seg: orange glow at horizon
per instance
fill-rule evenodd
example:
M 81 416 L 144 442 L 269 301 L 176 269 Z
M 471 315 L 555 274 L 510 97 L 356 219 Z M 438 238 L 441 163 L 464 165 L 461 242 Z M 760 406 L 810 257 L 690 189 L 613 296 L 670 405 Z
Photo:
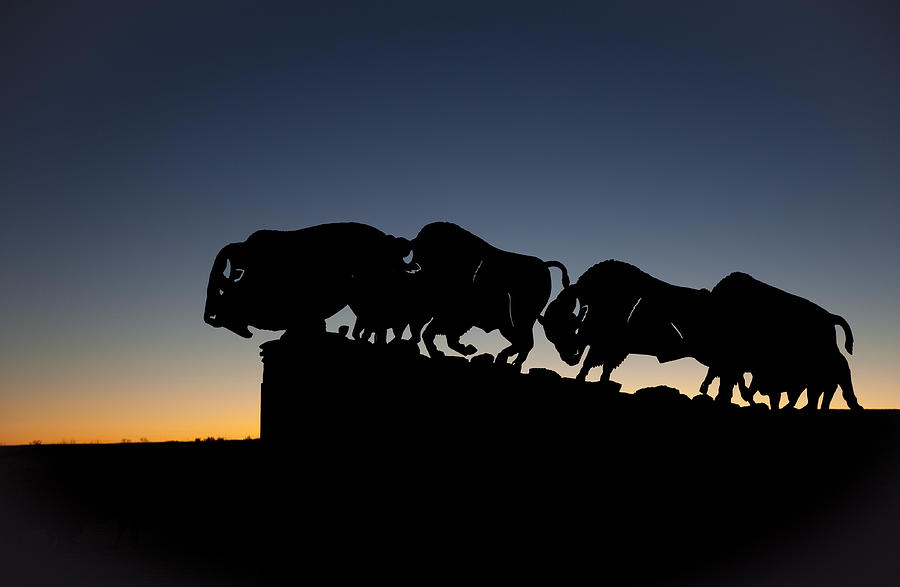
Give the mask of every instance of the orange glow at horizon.
M 77 377 L 63 369 L 40 372 L 27 377 L 22 373 L 4 374 L 3 387 L 14 392 L 15 402 L 5 406 L 0 416 L 0 445 L 17 445 L 40 441 L 45 444 L 68 442 L 83 443 L 110 443 L 127 441 L 192 441 L 197 438 L 245 439 L 259 437 L 259 407 L 262 366 L 255 352 L 261 338 L 252 345 L 245 345 L 235 357 L 193 357 L 201 364 L 193 365 L 188 362 L 155 372 L 151 367 L 125 368 L 112 372 L 81 366 Z M 693 398 L 707 369 L 690 358 L 660 365 L 653 357 L 631 355 L 613 374 L 613 379 L 621 383 L 623 392 L 630 393 L 643 387 L 668 385 Z M 897 408 L 895 385 L 883 366 L 874 361 L 850 357 L 855 389 L 862 406 L 872 409 Z M 540 366 L 551 368 L 566 377 L 575 377 L 579 368 L 565 366 L 546 342 L 536 346 L 524 368 Z M 504 344 L 494 332 L 490 335 L 474 334 L 470 338 L 481 351 L 495 353 Z M 833 409 L 843 409 L 847 406 L 838 391 L 832 403 Z M 599 367 L 591 372 L 588 380 L 596 380 L 601 372 Z M 711 385 L 710 394 L 715 395 L 718 383 Z M 742 403 L 736 391 L 733 401 Z M 805 393 L 798 406 L 805 405 Z M 757 401 L 768 402 L 757 396 Z
M 232 372 L 226 377 L 202 381 L 189 377 L 167 379 L 147 378 L 136 381 L 120 378 L 60 382 L 42 378 L 35 380 L 13 382 L 12 388 L 20 400 L 6 407 L 0 417 L 0 445 L 26 444 L 37 441 L 47 444 L 70 442 L 81 443 L 108 443 L 128 441 L 187 441 L 208 437 L 232 439 L 259 438 L 259 394 L 260 370 L 248 368 L 239 373 Z

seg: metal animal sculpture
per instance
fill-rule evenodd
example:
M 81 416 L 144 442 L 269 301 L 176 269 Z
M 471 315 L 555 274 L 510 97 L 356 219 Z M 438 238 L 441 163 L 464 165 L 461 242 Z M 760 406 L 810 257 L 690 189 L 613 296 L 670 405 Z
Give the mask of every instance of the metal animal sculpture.
M 226 245 L 215 258 L 208 282 L 204 319 L 210 326 L 226 328 L 245 338 L 253 336 L 248 327 L 271 330 L 304 331 L 324 331 L 324 321 L 347 305 L 350 300 L 352 280 L 407 269 L 408 265 L 403 260 L 410 252 L 409 240 L 388 235 L 373 227 L 358 223 L 335 223 L 320 225 L 293 231 L 260 230 L 250 235 L 245 241 Z
M 609 381 L 611 372 L 630 354 L 651 355 L 664 362 L 690 356 L 703 361 L 710 352 L 707 347 L 709 326 L 706 313 L 711 292 L 672 285 L 653 277 L 630 264 L 615 260 L 608 260 L 590 267 L 574 284 L 564 289 L 548 307 L 540 321 L 547 337 L 567 364 L 574 366 L 584 360 L 576 379 L 585 380 L 592 367 L 602 366 L 601 382 Z
M 415 343 L 420 342 L 422 329 L 431 317 L 426 305 L 421 278 L 418 272 L 406 271 L 392 271 L 382 275 L 373 275 L 354 278 L 351 299 L 348 305 L 357 317 L 352 332 L 353 339 L 368 340 L 373 334 L 376 343 L 386 342 L 387 331 L 391 329 L 394 337 L 392 341 L 400 341 L 407 326 L 410 330 L 410 340 Z
M 463 355 L 473 354 L 477 350 L 474 346 L 461 344 L 459 338 L 474 326 L 488 332 L 496 330 L 511 343 L 497 355 L 496 362 L 505 363 L 515 354 L 513 365 L 520 368 L 534 345 L 533 326 L 551 294 L 551 278 L 549 267 L 561 269 L 563 285 L 569 286 L 568 274 L 563 264 L 557 261 L 545 261 L 537 257 L 501 250 L 455 224 L 442 222 L 425 225 L 412 241 L 413 261 L 421 267 L 420 274 L 426 294 L 426 304 L 433 319 L 425 329 L 422 338 L 430 357 L 442 355 L 433 342 L 437 334 L 445 334 L 449 348 Z
M 807 389 L 808 407 L 814 410 L 823 397 L 822 409 L 828 409 L 838 385 L 848 406 L 852 409 L 861 409 L 853 389 L 850 367 L 837 344 L 835 326 L 841 327 L 845 336 L 845 350 L 852 355 L 853 337 L 849 324 L 843 317 L 831 313 L 810 301 L 760 281 L 744 273 L 736 272 L 724 277 L 712 290 L 714 320 L 719 331 L 716 360 L 720 367 L 733 371 L 737 369 L 753 373 L 754 379 L 746 399 L 753 404 L 752 394 L 758 390 L 769 396 L 774 409 L 778 405 L 782 390 L 788 393 L 789 405 L 793 406 L 803 389 Z M 720 388 L 721 401 L 730 401 L 732 388 Z

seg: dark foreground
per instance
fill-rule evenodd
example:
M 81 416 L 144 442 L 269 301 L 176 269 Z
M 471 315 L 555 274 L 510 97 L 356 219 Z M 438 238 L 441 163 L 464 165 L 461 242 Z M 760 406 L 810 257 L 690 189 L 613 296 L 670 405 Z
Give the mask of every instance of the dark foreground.
M 266 361 L 264 440 L 186 443 L 7 447 L 0 449 L 0 582 L 5 585 L 234 585 L 383 581 L 427 584 L 443 579 L 469 583 L 530 579 L 557 584 L 577 579 L 601 584 L 768 585 L 886 585 L 900 578 L 900 413 L 894 411 L 807 413 L 724 408 L 657 390 L 627 397 L 592 385 L 580 385 L 545 374 L 527 376 L 451 361 L 428 363 L 408 357 L 397 363 L 382 358 L 365 369 L 342 369 L 327 378 L 309 378 L 308 366 L 292 370 L 271 348 Z M 316 363 L 315 373 L 336 365 Z M 432 378 L 411 384 L 426 371 Z

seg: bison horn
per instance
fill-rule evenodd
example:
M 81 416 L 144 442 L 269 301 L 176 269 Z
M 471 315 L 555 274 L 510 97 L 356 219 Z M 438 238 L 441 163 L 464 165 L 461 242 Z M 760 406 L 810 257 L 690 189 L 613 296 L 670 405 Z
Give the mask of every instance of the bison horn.
M 582 305 L 578 314 L 577 318 L 578 322 L 582 322 L 588 310 L 588 306 L 586 305 Z

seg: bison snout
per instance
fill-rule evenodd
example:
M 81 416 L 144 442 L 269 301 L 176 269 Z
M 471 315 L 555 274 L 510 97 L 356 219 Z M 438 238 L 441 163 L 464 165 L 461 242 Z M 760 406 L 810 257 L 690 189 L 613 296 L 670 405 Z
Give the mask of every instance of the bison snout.
M 224 326 L 229 330 L 243 338 L 250 339 L 253 335 L 247 326 L 243 324 L 237 325 L 229 325 Z

